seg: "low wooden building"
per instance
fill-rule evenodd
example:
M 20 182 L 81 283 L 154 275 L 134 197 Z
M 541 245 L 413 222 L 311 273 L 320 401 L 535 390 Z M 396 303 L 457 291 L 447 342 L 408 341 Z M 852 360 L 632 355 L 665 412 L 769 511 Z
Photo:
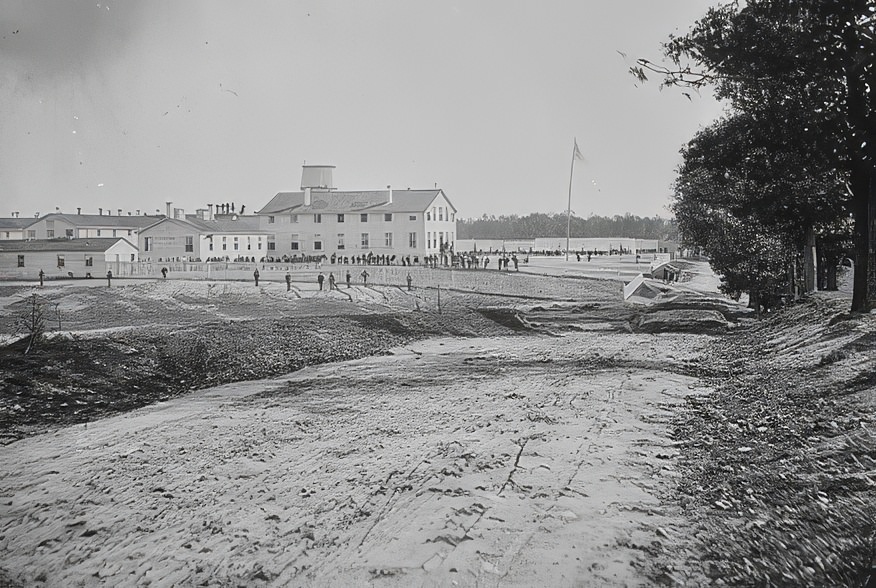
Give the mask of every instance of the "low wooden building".
M 40 271 L 44 272 L 45 279 L 65 278 L 104 277 L 108 271 L 112 271 L 115 276 L 129 273 L 128 268 L 139 261 L 139 253 L 137 247 L 124 238 L 111 238 L 33 240 L 17 241 L 0 241 L 0 279 L 29 279 L 38 280 Z

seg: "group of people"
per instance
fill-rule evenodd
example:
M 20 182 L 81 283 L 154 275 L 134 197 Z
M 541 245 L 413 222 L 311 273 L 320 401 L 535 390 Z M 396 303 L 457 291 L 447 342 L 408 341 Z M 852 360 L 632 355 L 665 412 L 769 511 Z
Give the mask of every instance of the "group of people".
M 477 255 L 473 253 L 462 253 L 454 256 L 453 266 L 465 269 L 489 269 L 491 262 L 489 255 Z M 495 269 L 509 271 L 509 264 L 513 264 L 514 271 L 519 271 L 519 265 L 520 261 L 516 254 L 497 256 Z M 523 261 L 528 262 L 528 257 Z

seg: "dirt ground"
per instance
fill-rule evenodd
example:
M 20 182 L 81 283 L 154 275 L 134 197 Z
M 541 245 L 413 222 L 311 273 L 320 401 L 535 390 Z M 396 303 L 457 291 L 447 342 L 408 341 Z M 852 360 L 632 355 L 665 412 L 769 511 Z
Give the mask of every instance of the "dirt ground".
M 623 586 L 731 584 L 836 585 L 861 576 L 865 548 L 873 530 L 873 440 L 873 352 L 867 346 L 875 321 L 838 315 L 843 299 L 822 301 L 818 323 L 801 309 L 795 327 L 747 321 L 710 333 L 638 331 L 644 310 L 622 304 L 617 282 L 557 276 L 502 276 L 477 287 L 407 290 L 390 285 L 319 293 L 309 286 L 287 292 L 283 283 L 137 282 L 110 289 L 80 284 L 53 285 L 39 294 L 61 311 L 61 330 L 23 359 L 19 343 L 3 352 L 1 415 L 7 442 L 0 453 L 0 565 L 10 583 L 31 586 Z M 12 317 L 26 308 L 28 287 L 0 287 L 3 333 L 15 332 Z M 776 562 L 750 542 L 771 546 L 796 535 L 799 545 L 789 548 L 791 567 L 769 574 Z M 796 390 L 816 376 L 835 390 L 802 412 Z M 795 446 L 819 449 L 822 462 L 839 466 L 829 477 L 806 472 Z M 838 544 L 809 553 L 800 531 Z M 785 535 L 754 534 L 781 517 Z M 728 380 L 745 400 L 728 405 Z M 723 559 L 715 546 L 733 536 Z M 765 483 L 763 473 L 772 467 L 777 478 Z M 786 508 L 794 495 L 801 501 L 796 511 Z

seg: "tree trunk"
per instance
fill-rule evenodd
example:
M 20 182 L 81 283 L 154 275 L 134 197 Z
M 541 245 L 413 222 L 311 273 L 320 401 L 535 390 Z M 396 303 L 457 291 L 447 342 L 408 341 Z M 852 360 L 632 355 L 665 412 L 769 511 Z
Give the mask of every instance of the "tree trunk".
M 817 270 L 815 232 L 811 226 L 806 229 L 806 241 L 804 247 L 804 292 L 809 293 L 815 291 L 817 282 L 816 274 Z

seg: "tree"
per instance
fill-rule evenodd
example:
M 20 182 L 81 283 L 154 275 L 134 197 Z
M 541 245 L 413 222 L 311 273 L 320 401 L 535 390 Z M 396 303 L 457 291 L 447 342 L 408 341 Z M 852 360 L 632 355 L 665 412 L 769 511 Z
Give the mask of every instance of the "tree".
M 670 37 L 663 50 L 672 64 L 667 67 L 641 58 L 631 72 L 641 80 L 647 79 L 646 70 L 663 75 L 663 85 L 697 89 L 713 85 L 717 98 L 729 101 L 732 108 L 759 121 L 770 120 L 791 126 L 811 154 L 818 153 L 836 168 L 847 182 L 849 197 L 842 204 L 853 219 L 856 266 L 852 310 L 865 311 L 876 305 L 876 123 L 873 112 L 871 91 L 876 74 L 876 15 L 872 0 L 749 0 L 743 4 L 736 1 L 713 8 L 683 37 Z M 776 119 L 784 113 L 804 115 Z M 799 203 L 793 201 L 789 211 L 796 212 Z
M 768 244 L 768 249 L 782 248 L 788 275 L 797 276 L 797 257 L 806 260 L 802 283 L 808 291 L 816 288 L 815 245 L 835 263 L 841 254 L 835 250 L 842 241 L 823 237 L 841 231 L 845 196 L 844 181 L 826 160 L 813 153 L 794 134 L 795 125 L 787 125 L 788 115 L 757 118 L 739 112 L 728 116 L 699 132 L 682 151 L 684 162 L 680 167 L 672 207 L 687 245 L 699 246 L 713 258 L 713 266 L 720 272 L 752 272 L 761 267 L 770 274 L 777 271 L 769 264 L 723 263 L 718 257 L 728 258 L 727 248 L 747 250 L 750 243 Z M 724 275 L 728 281 L 736 284 L 747 283 L 759 289 L 757 296 L 780 295 L 787 292 L 765 292 L 767 282 L 782 290 L 797 285 L 795 279 L 783 280 L 773 279 L 761 284 L 759 276 Z M 748 292 L 745 287 L 730 290 Z M 723 231 L 715 231 L 713 225 L 722 227 Z M 783 120 L 782 124 L 774 125 L 775 120 Z

